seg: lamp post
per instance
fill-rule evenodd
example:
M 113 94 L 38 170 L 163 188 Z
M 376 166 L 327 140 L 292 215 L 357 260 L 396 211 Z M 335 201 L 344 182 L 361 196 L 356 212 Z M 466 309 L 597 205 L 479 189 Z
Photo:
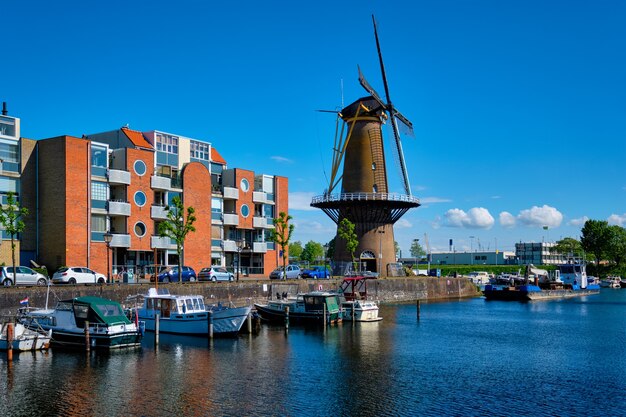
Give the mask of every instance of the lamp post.
M 379 276 L 383 276 L 383 262 L 382 243 L 382 234 L 386 233 L 385 232 L 384 230 L 378 230 L 377 233 L 379 233 Z
M 327 268 L 327 254 L 329 246 L 328 244 L 324 244 L 323 246 L 324 250 L 324 278 L 326 278 Z
M 470 240 L 470 259 L 471 262 L 469 263 L 473 265 L 473 238 L 474 240 L 475 236 L 469 236 Z
M 418 269 L 417 265 L 418 265 L 417 259 L 419 247 L 419 239 L 415 238 L 417 239 L 413 239 L 413 242 L 415 246 L 414 249 L 414 260 L 416 272 Z
M 103 236 L 105 242 L 107 246 L 106 256 L 107 260 L 107 282 L 111 282 L 110 266 L 109 259 L 109 254 L 110 244 L 112 240 L 113 236 L 110 232 L 111 231 L 107 231 Z
M 242 239 L 238 239 L 236 242 L 238 255 L 237 266 L 237 283 L 239 280 L 239 278 L 241 266 L 241 252 L 246 242 Z

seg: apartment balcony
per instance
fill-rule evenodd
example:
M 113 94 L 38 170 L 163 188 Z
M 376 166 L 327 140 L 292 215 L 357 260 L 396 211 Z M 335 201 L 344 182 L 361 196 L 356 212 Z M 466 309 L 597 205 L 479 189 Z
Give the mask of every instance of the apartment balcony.
M 267 228 L 267 219 L 264 217 L 253 217 L 253 227 L 256 228 Z
M 115 248 L 130 248 L 131 244 L 131 239 L 129 234 L 121 234 L 113 233 L 112 235 L 112 239 L 110 243 L 110 247 Z
M 239 191 L 237 188 L 229 187 L 225 187 L 227 186 L 223 187 L 223 198 L 225 199 L 234 200 L 238 200 L 239 196 Z
M 212 239 L 211 242 L 211 249 L 213 252 L 218 251 L 222 252 L 223 242 L 221 239 Z
M 130 172 L 123 170 L 109 169 L 108 174 L 108 180 L 111 185 L 130 185 L 131 181 Z
M 167 214 L 169 211 L 169 207 L 165 206 L 153 205 L 151 207 L 151 218 L 161 220 L 163 220 L 167 219 Z
M 264 242 L 253 242 L 253 244 L 252 249 L 253 253 L 266 253 L 267 251 L 267 244 Z
M 223 243 L 223 247 L 225 252 L 237 252 L 237 246 L 236 241 L 230 240 L 224 240 Z
M 152 175 L 154 176 L 151 176 L 151 188 L 157 190 L 170 190 L 172 187 L 172 182 L 171 178 L 156 175 Z
M 229 226 L 238 226 L 239 224 L 239 218 L 237 214 L 228 214 L 224 213 L 223 216 L 223 224 Z
M 108 212 L 109 216 L 123 216 L 127 217 L 131 215 L 131 206 L 128 202 L 113 200 L 108 200 Z
M 255 203 L 259 203 L 264 204 L 268 203 L 267 194 L 266 192 L 260 191 L 254 191 L 253 194 L 253 202 Z
M 170 237 L 151 236 L 151 248 L 154 249 L 163 249 L 176 250 L 176 243 L 175 245 Z

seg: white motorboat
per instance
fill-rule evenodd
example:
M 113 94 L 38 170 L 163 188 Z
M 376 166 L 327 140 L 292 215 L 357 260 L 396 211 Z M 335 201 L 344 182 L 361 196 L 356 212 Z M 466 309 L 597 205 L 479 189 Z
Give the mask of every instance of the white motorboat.
M 209 335 L 209 312 L 211 312 L 214 335 L 222 335 L 237 334 L 243 325 L 251 311 L 251 306 L 239 307 L 216 305 L 205 305 L 203 295 L 171 295 L 167 289 L 150 288 L 147 295 L 143 295 L 143 306 L 136 308 L 139 320 L 144 321 L 146 331 L 155 331 L 157 314 L 159 317 L 159 332 L 192 335 Z
M 383 318 L 378 316 L 379 310 L 378 304 L 375 301 L 359 300 L 353 300 L 349 301 L 344 301 L 341 303 L 342 319 L 348 321 L 366 322 L 379 321 Z
M 47 331 L 52 331 L 52 347 L 84 347 L 87 339 L 85 335 L 88 331 L 90 347 L 98 349 L 111 349 L 140 346 L 142 336 L 137 323 L 133 323 L 126 317 L 120 304 L 114 301 L 98 297 L 86 296 L 61 301 L 52 309 L 43 309 L 21 308 L 18 313 L 18 319 L 23 325 L 32 330 L 41 328 Z
M 12 349 L 16 351 L 24 351 L 45 350 L 49 348 L 52 333 L 51 330 L 47 331 L 39 330 L 33 330 L 26 328 L 22 323 L 14 323 L 13 328 Z M 2 323 L 0 334 L 0 350 L 7 350 L 9 346 L 7 336 L 8 327 L 9 323 Z
M 325 318 L 328 323 L 336 322 L 341 320 L 341 309 L 338 300 L 338 296 L 335 292 L 319 291 L 311 291 L 313 292 L 301 293 L 294 296 L 285 294 L 276 299 L 271 299 L 265 304 L 254 304 L 258 313 L 263 320 L 277 322 L 284 322 L 288 316 L 291 321 L 298 323 L 323 323 Z
M 607 278 L 603 279 L 600 280 L 600 287 L 607 288 L 613 288 L 617 289 L 622 287 L 621 286 L 620 281 L 621 281 L 620 277 L 607 276 Z

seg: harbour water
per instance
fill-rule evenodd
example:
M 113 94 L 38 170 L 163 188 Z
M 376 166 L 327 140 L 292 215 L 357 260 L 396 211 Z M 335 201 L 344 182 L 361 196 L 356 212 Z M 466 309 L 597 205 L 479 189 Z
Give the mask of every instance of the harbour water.
M 169 416 L 173 415 L 224 416 L 374 416 L 460 415 L 607 416 L 626 415 L 626 291 L 605 289 L 599 295 L 563 300 L 525 303 L 489 301 L 480 298 L 448 302 L 422 304 L 420 321 L 412 304 L 381 306 L 383 321 L 318 328 L 291 327 L 287 335 L 281 327 L 263 326 L 259 335 L 209 341 L 201 338 L 160 335 L 160 345 L 155 348 L 152 334 L 147 333 L 141 349 L 107 354 L 56 351 L 18 354 L 10 365 L 3 354 L 0 360 L 0 416 Z

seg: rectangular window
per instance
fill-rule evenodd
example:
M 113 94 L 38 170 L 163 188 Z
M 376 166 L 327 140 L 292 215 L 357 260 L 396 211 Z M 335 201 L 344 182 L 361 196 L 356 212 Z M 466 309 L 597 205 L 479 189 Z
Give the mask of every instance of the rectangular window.
M 19 152 L 18 145 L 13 143 L 0 142 L 0 162 L 2 166 L 2 170 L 6 171 L 15 172 L 19 172 Z
M 106 172 L 108 165 L 108 151 L 106 147 L 92 144 L 91 149 L 91 157 L 92 175 L 106 176 Z
M 95 208 L 106 209 L 106 203 L 108 199 L 108 187 L 107 183 L 103 182 L 95 181 L 91 181 L 91 199 L 92 207 Z
M 91 217 L 91 241 L 104 241 L 104 235 L 107 230 L 107 217 L 103 215 L 97 215 L 93 214 Z

